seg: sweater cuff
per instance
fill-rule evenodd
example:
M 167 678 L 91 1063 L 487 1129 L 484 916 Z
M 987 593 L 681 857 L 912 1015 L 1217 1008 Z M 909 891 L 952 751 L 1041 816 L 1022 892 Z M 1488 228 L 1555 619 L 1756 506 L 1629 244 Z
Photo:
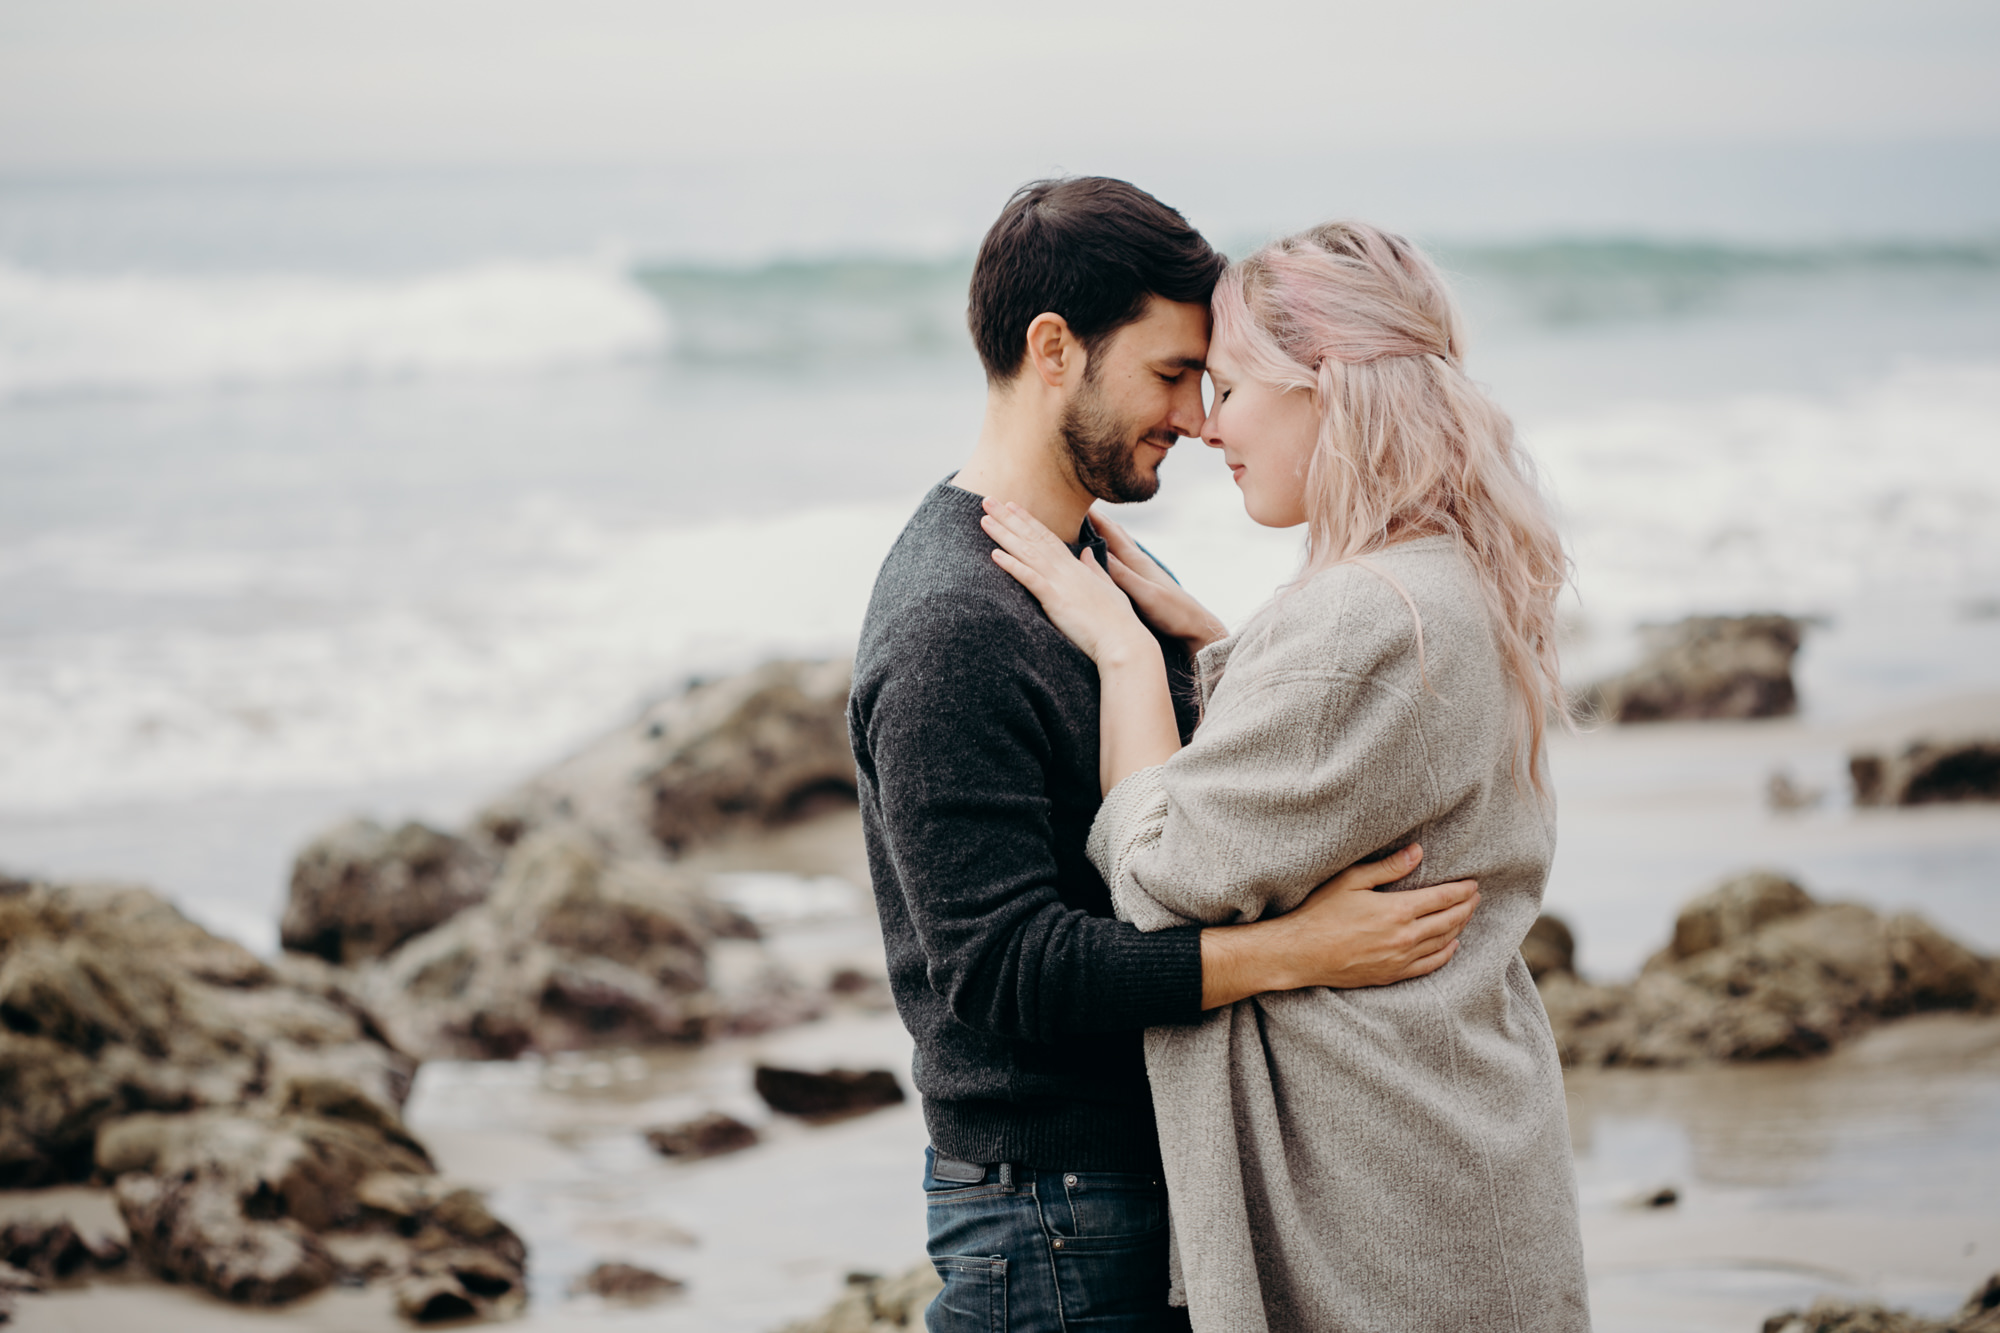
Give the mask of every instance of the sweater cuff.
M 1202 1017 L 1201 926 L 1186 926 L 1149 933 L 1130 933 L 1120 949 L 1123 975 L 1119 984 L 1103 995 L 1108 1027 L 1135 1028 L 1193 1023 Z

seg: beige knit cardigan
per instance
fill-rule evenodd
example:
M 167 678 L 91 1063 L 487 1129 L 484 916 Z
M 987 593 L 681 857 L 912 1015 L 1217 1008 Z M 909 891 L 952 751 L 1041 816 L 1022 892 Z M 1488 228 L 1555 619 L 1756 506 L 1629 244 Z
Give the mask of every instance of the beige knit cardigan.
M 1123 918 L 1146 930 L 1253 920 L 1292 909 L 1317 885 L 1356 861 L 1421 841 L 1427 857 L 1406 887 L 1476 876 L 1484 895 L 1454 959 L 1433 975 L 1381 988 L 1270 993 L 1210 1012 L 1195 1026 L 1149 1028 L 1144 1040 L 1170 1194 L 1176 1303 L 1186 1300 L 1197 1332 L 1568 1333 L 1590 1326 L 1560 1065 L 1545 1011 L 1517 949 L 1537 914 L 1554 843 L 1553 807 L 1516 785 L 1509 697 L 1477 577 L 1453 537 L 1430 537 L 1322 571 L 1198 658 L 1206 715 L 1189 745 L 1164 764 L 1128 776 L 1105 800 L 1087 844 Z

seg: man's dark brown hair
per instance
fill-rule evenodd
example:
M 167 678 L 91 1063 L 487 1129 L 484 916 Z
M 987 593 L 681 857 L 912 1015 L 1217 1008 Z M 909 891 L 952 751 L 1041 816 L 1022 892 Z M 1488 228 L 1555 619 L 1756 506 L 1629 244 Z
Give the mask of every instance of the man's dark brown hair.
M 1103 176 L 1035 181 L 1016 191 L 982 242 L 971 283 L 967 321 L 990 383 L 1011 380 L 1025 359 L 1025 334 L 1035 318 L 1047 311 L 1061 316 L 1092 355 L 1118 328 L 1141 317 L 1150 294 L 1179 302 L 1206 304 L 1227 262 L 1174 210 L 1128 182 Z

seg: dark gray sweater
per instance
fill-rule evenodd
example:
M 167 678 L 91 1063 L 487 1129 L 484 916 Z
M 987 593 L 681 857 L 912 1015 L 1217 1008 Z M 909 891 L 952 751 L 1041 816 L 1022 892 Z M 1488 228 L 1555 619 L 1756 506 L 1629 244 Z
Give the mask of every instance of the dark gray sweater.
M 1113 918 L 1109 892 L 1083 850 L 1098 804 L 1098 680 L 1094 664 L 1049 623 L 1033 597 L 993 562 L 977 496 L 944 482 L 927 495 L 885 561 L 874 589 L 858 648 L 849 718 L 867 847 L 895 1000 L 917 1046 L 914 1071 L 934 1148 L 954 1158 L 1081 1170 L 1155 1170 L 1159 1147 L 1139 1038 L 1144 1027 L 1194 1021 L 1200 1013 L 1199 927 L 1144 933 Z M 1195 722 L 1185 654 L 1165 642 L 1184 738 Z

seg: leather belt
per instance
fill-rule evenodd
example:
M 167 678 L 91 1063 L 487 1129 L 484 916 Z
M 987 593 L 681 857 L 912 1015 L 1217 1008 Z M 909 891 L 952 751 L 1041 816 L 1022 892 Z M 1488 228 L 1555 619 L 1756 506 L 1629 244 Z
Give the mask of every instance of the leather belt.
M 988 1165 L 953 1158 L 934 1151 L 931 1172 L 934 1179 L 948 1183 L 969 1185 L 984 1183 L 990 1169 Z M 999 1183 L 1004 1187 L 1013 1187 L 1015 1171 L 1013 1163 L 998 1163 Z

